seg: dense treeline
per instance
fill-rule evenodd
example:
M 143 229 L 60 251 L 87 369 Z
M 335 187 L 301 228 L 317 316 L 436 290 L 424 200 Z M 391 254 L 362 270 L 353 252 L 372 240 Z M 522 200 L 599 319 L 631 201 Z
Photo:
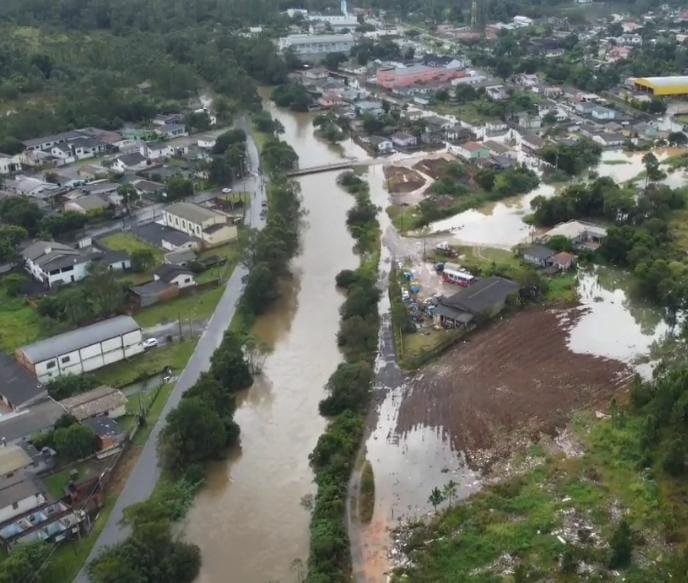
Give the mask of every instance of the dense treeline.
M 350 555 L 349 542 L 344 518 L 348 483 L 363 432 L 363 417 L 367 408 L 374 377 L 373 364 L 376 352 L 379 325 L 378 304 L 380 293 L 376 286 L 380 239 L 379 225 L 376 216 L 377 209 L 371 203 L 367 184 L 352 173 L 344 173 L 338 181 L 356 197 L 356 204 L 348 213 L 347 224 L 356 242 L 356 248 L 361 257 L 361 265 L 355 271 L 346 270 L 337 275 L 337 285 L 346 289 L 346 298 L 340 310 L 341 320 L 338 340 L 346 359 L 330 377 L 327 386 L 328 396 L 320 402 L 320 412 L 331 418 L 331 422 L 319 440 L 310 458 L 318 487 L 311 522 L 311 542 L 308 580 L 314 583 L 350 581 Z
M 685 253 L 678 248 L 670 234 L 669 223 L 672 213 L 686 207 L 686 191 L 651 183 L 639 193 L 629 187 L 620 187 L 611 178 L 597 178 L 592 183 L 572 185 L 559 196 L 548 199 L 537 197 L 531 202 L 534 212 L 533 218 L 536 224 L 551 226 L 559 222 L 579 218 L 591 218 L 604 219 L 613 223 L 599 250 L 600 257 L 620 267 L 630 268 L 641 293 L 654 301 L 666 306 L 671 315 L 688 306 L 688 264 L 685 259 Z
M 255 3 L 251 3 L 251 16 L 243 12 L 241 1 L 219 0 L 215 2 L 161 2 L 157 0 L 97 0 L 90 2 L 33 0 L 26 2 L 7 1 L 0 4 L 0 98 L 12 113 L 0 119 L 0 151 L 12 153 L 22 148 L 19 140 L 85 126 L 116 129 L 126 122 L 144 122 L 158 112 L 178 110 L 190 98 L 210 87 L 219 95 L 216 104 L 219 117 L 228 122 L 235 104 L 251 109 L 257 107 L 256 81 L 272 84 L 284 81 L 287 69 L 268 37 L 249 38 L 234 34 L 237 22 L 248 23 L 255 17 L 264 20 L 277 13 L 273 8 L 257 13 Z

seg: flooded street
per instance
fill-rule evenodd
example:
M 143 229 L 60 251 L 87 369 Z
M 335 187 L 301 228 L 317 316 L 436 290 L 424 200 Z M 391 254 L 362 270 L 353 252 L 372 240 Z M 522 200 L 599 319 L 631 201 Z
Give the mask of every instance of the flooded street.
M 186 538 L 201 547 L 203 560 L 199 581 L 209 583 L 232 581 L 245 583 L 273 581 L 297 581 L 304 570 L 308 552 L 310 514 L 301 499 L 315 492 L 308 456 L 325 426 L 325 420 L 318 414 L 318 402 L 324 397 L 324 385 L 342 358 L 335 341 L 343 296 L 334 288 L 334 277 L 342 269 L 355 267 L 359 261 L 352 251 L 353 242 L 345 226 L 346 211 L 353 205 L 353 198 L 336 185 L 337 172 L 305 176 L 299 180 L 306 214 L 301 232 L 302 250 L 292 262 L 293 278 L 281 300 L 256 323 L 254 332 L 273 346 L 255 385 L 239 400 L 235 419 L 241 428 L 241 451 L 231 459 L 216 464 L 209 470 L 207 484 L 198 495 L 187 519 Z M 285 127 L 283 138 L 298 151 L 301 167 L 340 160 L 340 152 L 318 141 L 312 134 L 311 116 L 277 111 L 266 105 Z M 359 154 L 359 149 L 352 143 L 343 145 L 345 154 Z

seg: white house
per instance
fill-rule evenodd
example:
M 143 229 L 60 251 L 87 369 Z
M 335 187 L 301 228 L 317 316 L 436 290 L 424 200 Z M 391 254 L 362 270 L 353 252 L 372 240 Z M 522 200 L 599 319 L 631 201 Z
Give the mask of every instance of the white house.
M 36 241 L 25 248 L 22 254 L 25 264 L 25 269 L 37 280 L 47 287 L 51 287 L 56 284 L 65 284 L 79 281 L 88 276 L 88 269 L 92 259 L 82 251 L 54 241 Z
M 6 154 L 0 153 L 0 174 L 5 175 L 9 174 L 14 173 L 21 170 L 21 155 L 17 155 L 11 156 Z
M 140 150 L 140 154 L 150 160 L 156 160 L 174 156 L 174 146 L 168 143 L 160 142 L 155 143 L 147 143 L 141 144 Z
M 3 487 L 0 491 L 0 524 L 22 514 L 30 511 L 46 503 L 46 498 L 40 487 L 35 480 L 22 474 L 14 479 L 4 480 Z M 8 449 L 15 446 L 6 446 L 2 449 Z
M 205 149 L 212 149 L 216 143 L 216 139 L 213 137 L 201 137 L 197 139 L 197 143 L 198 147 Z
M 91 371 L 143 352 L 143 340 L 141 328 L 131 316 L 118 316 L 88 326 L 67 332 L 17 349 L 15 355 L 19 363 L 30 372 L 35 375 L 40 382 L 47 382 L 58 377 Z
M 147 159 L 139 152 L 132 152 L 132 153 L 121 155 L 116 158 L 113 163 L 112 168 L 121 173 L 128 172 L 136 172 L 145 169 L 147 165 Z
M 238 234 L 236 225 L 230 224 L 227 216 L 223 214 L 192 203 L 184 202 L 177 202 L 163 209 L 163 224 L 171 228 L 201 240 L 204 247 L 212 247 L 223 244 L 236 239 Z
M 181 289 L 189 287 L 193 287 L 197 285 L 192 271 L 185 267 L 167 264 L 163 264 L 154 271 L 154 280 L 163 282 Z

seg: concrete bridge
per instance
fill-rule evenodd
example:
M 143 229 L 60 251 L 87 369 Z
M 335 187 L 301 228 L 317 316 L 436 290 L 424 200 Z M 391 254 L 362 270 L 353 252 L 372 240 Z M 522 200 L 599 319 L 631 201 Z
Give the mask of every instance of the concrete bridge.
M 365 160 L 348 160 L 322 165 L 295 169 L 288 172 L 286 176 L 294 177 L 345 169 L 350 169 L 359 166 L 367 166 L 375 162 L 369 158 Z

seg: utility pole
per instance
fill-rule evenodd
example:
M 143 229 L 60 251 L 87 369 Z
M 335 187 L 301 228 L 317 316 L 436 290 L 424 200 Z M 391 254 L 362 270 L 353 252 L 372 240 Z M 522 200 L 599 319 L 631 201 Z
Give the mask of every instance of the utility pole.
M 178 324 L 180 341 L 183 340 L 183 331 L 182 326 L 181 313 L 178 313 Z

